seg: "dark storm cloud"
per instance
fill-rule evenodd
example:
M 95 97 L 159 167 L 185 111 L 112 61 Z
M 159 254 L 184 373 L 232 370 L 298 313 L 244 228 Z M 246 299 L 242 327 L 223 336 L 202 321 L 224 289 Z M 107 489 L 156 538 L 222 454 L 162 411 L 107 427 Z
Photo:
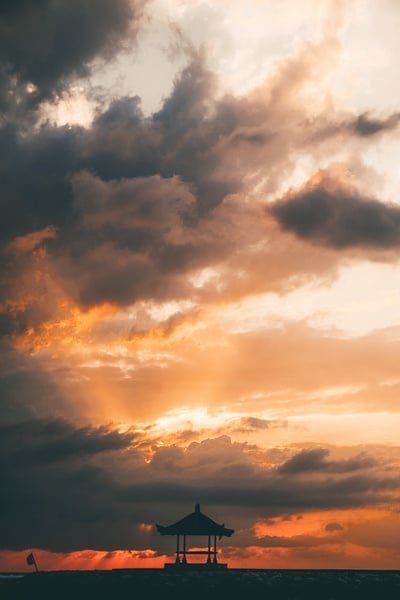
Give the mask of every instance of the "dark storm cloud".
M 98 56 L 109 56 L 120 48 L 122 36 L 126 34 L 133 18 L 137 16 L 143 3 L 141 0 L 134 2 L 127 0 L 42 0 L 2 0 L 0 7 L 0 61 L 2 65 L 3 85 L 3 102 L 9 101 L 9 96 L 18 92 L 13 83 L 13 77 L 20 84 L 33 84 L 37 89 L 31 93 L 31 99 L 37 101 L 59 90 L 70 77 L 88 75 L 90 62 Z
M 344 528 L 340 523 L 336 522 L 330 522 L 325 525 L 325 531 L 330 532 L 344 531 Z
M 200 247 L 195 242 L 195 228 L 190 225 L 196 218 L 195 200 L 190 191 L 177 178 L 165 179 L 158 176 L 115 181 L 105 183 L 86 172 L 74 177 L 74 208 L 78 216 L 78 222 L 71 232 L 64 231 L 56 241 L 53 255 L 58 271 L 63 277 L 65 287 L 81 306 L 89 306 L 106 301 L 124 305 L 139 299 L 177 297 L 186 285 L 180 278 L 181 272 L 203 263 L 208 254 L 206 242 Z M 112 270 L 103 267 L 112 264 Z
M 363 138 L 374 137 L 381 133 L 389 132 L 394 130 L 398 127 L 400 120 L 400 112 L 395 112 L 384 117 L 376 116 L 368 112 L 357 114 L 353 114 L 349 117 L 335 120 L 328 117 L 324 127 L 322 121 L 318 130 L 311 133 L 311 139 L 316 142 L 320 142 L 338 136 L 342 138 L 347 137 Z
M 2 158 L 0 166 L 0 175 L 2 183 L 0 235 L 2 243 L 13 238 L 42 228 L 51 224 L 55 226 L 63 225 L 71 217 L 72 201 L 69 175 L 77 166 L 75 143 L 76 132 L 67 128 L 43 128 L 34 134 L 22 137 L 14 126 L 9 125 L 0 130 L 0 151 Z
M 207 160 L 204 153 L 213 152 L 209 149 L 210 135 L 203 132 L 204 114 L 200 107 L 193 106 L 192 99 L 196 97 L 199 106 L 208 100 L 210 75 L 197 60 L 195 66 L 184 71 L 162 111 L 149 120 L 144 118 L 135 99 L 118 100 L 98 118 L 91 129 L 43 127 L 21 137 L 15 126 L 9 124 L 0 130 L 2 197 L 1 241 L 6 244 L 17 236 L 22 236 L 52 225 L 58 230 L 57 239 L 46 245 L 48 254 L 61 269 L 61 286 L 65 275 L 66 290 L 85 306 L 108 301 L 124 305 L 138 298 L 179 296 L 180 284 L 174 277 L 189 267 L 193 268 L 209 259 L 208 241 L 198 245 L 192 235 L 202 203 L 219 202 L 230 187 L 214 180 L 209 168 L 218 161 L 215 154 Z M 9 298 L 12 291 L 25 285 L 23 271 L 32 268 L 30 256 L 15 256 L 3 245 L 1 261 L 3 287 L 0 291 L 2 300 Z M 51 313 L 52 302 L 50 296 L 42 306 L 28 307 L 16 315 L 2 315 L 2 331 L 22 331 L 26 325 L 44 317 L 43 311 L 47 305 Z M 86 196 L 108 186 L 108 207 L 84 200 L 83 175 L 75 175 L 84 169 L 97 174 L 97 178 L 87 172 Z M 72 183 L 81 182 L 75 198 Z M 112 223 L 105 222 L 106 213 L 112 214 Z M 174 239 L 176 227 L 180 228 L 180 239 Z M 180 130 L 174 133 L 174 124 L 180 122 Z M 59 257 L 65 257 L 64 264 L 60 266 Z M 70 285 L 71 280 L 77 282 L 76 289 Z
M 310 241 L 314 243 L 339 249 L 354 247 L 361 247 L 387 249 L 400 246 L 400 208 L 358 195 L 354 192 L 344 190 L 340 188 L 333 189 L 321 184 L 291 194 L 287 197 L 275 202 L 268 210 L 284 230 L 291 231 L 299 237 Z
M 382 492 L 396 489 L 400 482 L 395 479 L 378 480 L 370 477 L 350 477 L 343 480 L 318 482 L 312 480 L 298 484 L 294 484 L 289 481 L 279 482 L 272 478 L 261 479 L 258 485 L 253 481 L 251 485 L 242 479 L 242 470 L 239 470 L 237 485 L 213 481 L 212 485 L 208 485 L 204 480 L 203 485 L 184 485 L 177 483 L 159 483 L 136 485 L 122 491 L 121 498 L 127 501 L 151 502 L 153 498 L 165 503 L 176 503 L 178 497 L 182 503 L 191 504 L 194 497 L 199 497 L 207 498 L 207 502 L 213 505 L 240 507 L 246 507 L 253 514 L 263 508 L 263 514 L 273 516 L 282 512 L 316 509 L 340 508 L 365 506 L 376 503 L 380 499 L 387 502 L 389 497 L 385 497 Z
M 4 456 L 15 464 L 15 462 L 27 464 L 34 463 L 44 465 L 49 462 L 64 461 L 70 459 L 88 458 L 93 455 L 109 451 L 121 450 L 130 446 L 134 438 L 132 432 L 119 433 L 106 427 L 75 427 L 63 420 L 38 420 L 34 421 L 25 421 L 15 424 L 0 427 L 0 434 L 2 438 Z M 21 447 L 13 448 L 16 441 L 21 441 Z
M 198 56 L 193 59 L 176 80 L 171 93 L 159 111 L 145 119 L 140 111 L 139 98 L 121 98 L 112 103 L 109 109 L 97 118 L 90 131 L 80 139 L 80 152 L 86 160 L 86 166 L 107 180 L 124 177 L 149 176 L 157 174 L 167 178 L 178 175 L 182 181 L 191 185 L 198 202 L 200 212 L 206 211 L 220 203 L 226 194 L 241 189 L 241 176 L 230 171 L 219 170 L 223 163 L 219 146 L 221 138 L 232 133 L 240 123 L 251 118 L 250 110 L 246 111 L 238 99 L 216 101 L 215 97 L 216 77 L 206 68 L 202 57 Z
M 114 499 L 119 486 L 111 474 L 111 465 L 106 470 L 107 457 L 119 458 L 131 443 L 132 437 L 129 433 L 122 434 L 105 428 L 77 427 L 60 420 L 31 420 L 15 425 L 1 427 L 0 445 L 2 490 L 1 499 L 1 512 L 2 546 L 10 548 L 22 548 L 35 543 L 42 547 L 64 550 L 86 547 L 100 547 L 117 548 L 119 541 L 112 528 L 119 523 L 118 535 L 122 535 L 123 545 L 128 546 L 129 533 L 124 534 L 119 511 L 122 506 Z M 133 509 L 125 507 L 124 516 L 126 531 L 134 533 L 136 520 L 132 525 Z
M 86 309 L 106 301 L 122 307 L 141 299 L 186 299 L 193 291 L 186 278 L 187 273 L 230 256 L 237 245 L 234 235 L 229 235 L 229 219 L 213 223 L 213 209 L 222 203 L 228 193 L 242 189 L 245 161 L 240 157 L 237 170 L 229 167 L 223 144 L 232 152 L 242 152 L 242 139 L 235 137 L 236 132 L 246 132 L 246 153 L 250 138 L 257 133 L 265 115 L 265 106 L 230 96 L 215 98 L 215 77 L 205 67 L 203 60 L 196 56 L 176 80 L 172 91 L 158 113 L 144 118 L 138 97 L 117 99 L 104 111 L 99 113 L 90 128 L 43 126 L 20 132 L 15 122 L 4 125 L 0 132 L 2 196 L 2 218 L 0 224 L 1 249 L 0 324 L 2 334 L 21 334 L 30 327 L 39 328 L 41 323 L 58 317 L 57 307 L 64 294 Z M 42 241 L 43 252 L 14 253 L 11 243 L 18 236 L 30 235 L 50 226 L 57 232 L 53 237 Z M 40 287 L 33 279 L 40 272 Z
M 69 295 L 84 307 L 105 302 L 125 305 L 138 299 L 188 296 L 183 276 L 188 270 L 197 269 L 228 254 L 235 240 L 198 230 L 198 225 L 209 220 L 209 208 L 221 203 L 226 194 L 241 187 L 242 174 L 231 171 L 216 175 L 221 163 L 219 144 L 221 137 L 234 131 L 240 122 L 250 119 L 251 109 L 241 111 L 242 101 L 228 98 L 210 107 L 214 78 L 199 58 L 195 58 L 176 81 L 173 91 L 159 112 L 147 119 L 142 115 L 137 97 L 120 99 L 98 116 L 90 129 L 45 127 L 21 137 L 16 128 L 9 125 L 0 131 L 0 143 L 4 150 L 4 160 L 0 168 L 3 184 L 3 217 L 0 232 L 5 242 L 49 226 L 58 229 L 56 238 L 44 243 L 49 260 L 53 262 L 52 272 Z M 24 284 L 17 276 L 29 267 L 29 257 L 16 258 L 9 253 L 2 262 L 6 292 Z M 21 331 L 28 321 L 33 325 L 52 304 L 50 296 L 44 304 L 3 322 L 4 331 Z
M 223 236 L 218 225 L 206 232 L 202 226 L 218 222 L 214 212 L 229 194 L 243 190 L 250 171 L 263 173 L 271 189 L 279 183 L 296 147 L 307 146 L 308 133 L 298 123 L 301 110 L 293 98 L 283 106 L 276 100 L 290 84 L 285 68 L 270 84 L 271 100 L 216 95 L 216 78 L 205 66 L 201 56 L 194 56 L 175 82 L 171 93 L 158 112 L 149 117 L 143 116 L 138 97 L 117 98 L 106 110 L 100 111 L 89 128 L 44 126 L 21 132 L 15 124 L 4 125 L 0 132 L 2 199 L 1 239 L 6 243 L 15 238 L 52 226 L 57 229 L 57 237 L 43 242 L 48 258 L 48 270 L 59 288 L 85 308 L 106 302 L 124 306 L 139 299 L 180 299 L 193 293 L 184 278 L 189 272 L 225 259 L 237 251 L 238 240 L 226 230 Z M 292 229 L 302 237 L 316 236 L 316 241 L 341 247 L 359 242 L 385 244 L 384 238 L 390 234 L 390 224 L 385 230 L 385 216 L 394 210 L 373 202 L 363 202 L 361 212 L 356 198 L 350 203 L 334 199 L 321 187 L 323 215 L 318 213 L 321 203 L 312 199 L 296 203 L 297 213 L 288 200 L 276 204 L 271 210 L 283 227 Z M 4 332 L 19 332 L 49 318 L 54 309 L 50 291 L 45 302 L 34 301 L 35 306 L 25 308 L 16 315 L 3 315 L 0 325 Z M 1 280 L 7 282 L 0 291 L 0 300 L 6 300 L 11 291 L 24 285 L 23 270 L 32 271 L 32 261 L 27 257 L 16 259 L 3 249 Z M 108 196 L 107 205 L 83 200 L 83 194 L 95 196 L 97 189 Z M 339 202 L 336 229 L 328 220 Z M 152 214 L 139 223 L 144 209 Z M 108 224 L 104 215 L 112 213 L 112 219 Z M 280 131 L 276 123 L 288 123 Z M 350 230 L 341 235 L 342 224 Z M 234 218 L 239 222 L 243 216 L 240 212 Z M 226 219 L 225 230 L 233 225 Z M 123 2 L 114 9 L 122 10 Z
M 54 376 L 43 370 L 38 360 L 33 357 L 12 348 L 6 342 L 0 342 L 1 359 L 0 364 L 0 422 L 1 426 L 15 424 L 42 416 L 47 412 L 50 405 L 55 413 L 62 412 L 66 407 L 65 398 Z
M 146 119 L 140 109 L 138 98 L 124 98 L 114 101 L 106 111 L 100 114 L 89 129 L 45 126 L 21 136 L 15 125 L 4 126 L 0 131 L 0 148 L 3 159 L 1 167 L 3 216 L 0 234 L 7 239 L 50 225 L 69 226 L 74 217 L 70 176 L 85 169 L 105 181 L 156 176 L 167 179 L 177 176 L 189 186 L 199 206 L 206 207 L 220 203 L 226 193 L 237 188 L 241 176 L 216 176 L 215 171 L 220 162 L 216 145 L 222 133 L 234 130 L 240 117 L 238 111 L 225 123 L 220 115 L 209 115 L 214 78 L 198 57 L 185 69 L 175 83 L 174 89 L 160 111 Z
M 160 455 L 147 464 L 139 450 L 131 445 L 134 438 L 131 433 L 119 433 L 111 428 L 77 427 L 60 420 L 32 419 L 19 424 L 0 427 L 0 453 L 2 489 L 0 510 L 1 542 L 2 548 L 17 549 L 29 547 L 44 547 L 50 550 L 65 551 L 88 548 L 103 549 L 155 548 L 160 550 L 170 548 L 169 542 L 159 538 L 154 531 L 145 533 L 138 524 L 171 521 L 189 512 L 195 501 L 205 502 L 211 514 L 231 520 L 239 507 L 245 509 L 247 527 L 251 526 L 255 519 L 316 508 L 353 507 L 385 502 L 387 494 L 399 487 L 398 479 L 361 476 L 330 478 L 318 481 L 311 477 L 302 481 L 280 475 L 251 463 L 243 445 L 231 443 L 226 436 L 190 445 L 185 452 L 172 447 L 156 450 Z
M 383 131 L 394 129 L 398 126 L 400 119 L 400 113 L 395 113 L 385 118 L 371 117 L 369 113 L 363 113 L 358 116 L 353 123 L 354 131 L 361 136 L 371 136 Z
M 310 472 L 317 472 L 346 473 L 359 470 L 368 469 L 376 466 L 377 463 L 374 457 L 361 453 L 349 459 L 335 460 L 329 460 L 330 450 L 322 448 L 311 448 L 302 450 L 286 461 L 278 468 L 278 472 L 282 474 L 300 474 Z
M 247 433 L 254 432 L 275 428 L 287 427 L 288 424 L 287 421 L 282 420 L 264 419 L 256 417 L 242 417 L 240 420 L 239 426 L 234 429 L 234 431 L 243 433 Z

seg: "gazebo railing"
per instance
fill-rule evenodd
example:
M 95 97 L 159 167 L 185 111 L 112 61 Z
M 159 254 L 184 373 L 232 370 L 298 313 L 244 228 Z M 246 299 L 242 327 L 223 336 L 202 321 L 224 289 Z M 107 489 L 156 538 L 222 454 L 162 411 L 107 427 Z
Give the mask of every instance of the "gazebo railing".
M 187 564 L 186 555 L 205 555 L 208 557 L 206 563 L 207 564 L 218 564 L 217 557 L 218 550 L 217 549 L 217 536 L 212 536 L 208 536 L 208 550 L 193 550 L 187 549 L 186 544 L 186 535 L 177 535 L 176 564 Z M 180 548 L 180 538 L 183 537 L 183 549 Z M 213 550 L 211 547 L 211 538 L 213 537 Z

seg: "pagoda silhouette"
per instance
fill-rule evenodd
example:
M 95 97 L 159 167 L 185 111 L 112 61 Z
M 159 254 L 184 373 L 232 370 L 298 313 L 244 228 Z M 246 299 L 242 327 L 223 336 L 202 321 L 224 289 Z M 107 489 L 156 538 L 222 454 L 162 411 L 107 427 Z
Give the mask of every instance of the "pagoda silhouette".
M 176 559 L 174 563 L 165 563 L 164 568 L 199 568 L 197 567 L 207 568 L 226 569 L 228 564 L 218 563 L 217 556 L 217 538 L 230 537 L 235 530 L 226 528 L 223 524 L 219 524 L 201 512 L 199 503 L 195 505 L 195 511 L 173 524 L 168 526 L 156 525 L 158 532 L 162 535 L 176 535 Z M 208 550 L 193 550 L 187 548 L 187 536 L 208 536 Z M 207 559 L 205 563 L 187 563 L 187 555 L 206 555 Z

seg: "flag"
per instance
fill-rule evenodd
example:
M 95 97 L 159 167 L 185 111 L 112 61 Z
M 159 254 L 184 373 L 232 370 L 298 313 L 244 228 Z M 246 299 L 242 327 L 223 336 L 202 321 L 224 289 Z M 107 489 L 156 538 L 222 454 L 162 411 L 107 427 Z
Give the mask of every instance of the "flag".
M 34 566 L 37 573 L 39 571 L 35 558 L 32 552 L 31 554 L 27 555 L 26 560 L 27 564 L 31 566 Z

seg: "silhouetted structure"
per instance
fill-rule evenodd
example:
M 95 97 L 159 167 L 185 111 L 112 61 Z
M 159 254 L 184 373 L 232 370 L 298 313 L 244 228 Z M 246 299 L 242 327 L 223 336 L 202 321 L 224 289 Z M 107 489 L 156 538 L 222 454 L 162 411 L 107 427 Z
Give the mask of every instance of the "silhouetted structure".
M 176 558 L 174 566 L 181 566 L 187 565 L 187 555 L 191 555 L 195 554 L 200 555 L 204 554 L 207 555 L 207 562 L 202 564 L 210 566 L 226 567 L 226 565 L 219 565 L 217 558 L 217 536 L 220 540 L 223 536 L 229 537 L 234 533 L 234 529 L 229 529 L 222 525 L 217 523 L 200 511 L 200 504 L 195 504 L 195 511 L 185 517 L 174 524 L 165 527 L 160 525 L 156 525 L 158 532 L 162 535 L 176 535 L 177 539 L 176 550 Z M 208 536 L 208 550 L 188 550 L 186 543 L 187 536 Z M 183 537 L 183 546 L 181 549 L 180 538 Z M 213 549 L 211 542 L 213 537 Z

